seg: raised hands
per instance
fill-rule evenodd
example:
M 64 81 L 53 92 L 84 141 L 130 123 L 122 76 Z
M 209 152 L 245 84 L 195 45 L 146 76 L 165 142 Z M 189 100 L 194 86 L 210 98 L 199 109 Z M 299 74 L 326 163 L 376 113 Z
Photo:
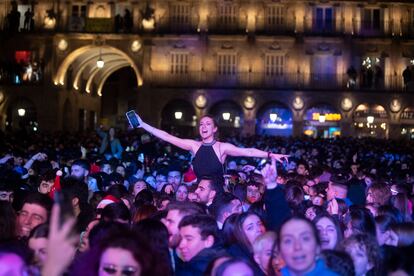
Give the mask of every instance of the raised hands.
M 271 164 L 266 164 L 261 171 L 262 177 L 263 175 L 264 182 L 267 188 L 268 189 L 272 189 L 277 187 L 277 176 L 276 159 L 274 158 L 272 158 L 272 160 Z
M 72 230 L 75 223 L 75 218 L 70 218 L 65 221 L 62 226 L 59 225 L 60 205 L 55 204 L 52 209 L 49 230 L 49 234 L 47 246 L 48 257 L 42 270 L 42 275 L 56 276 L 61 275 L 65 271 L 72 261 L 75 254 L 76 248 L 75 246 L 78 240 L 77 236 L 72 235 Z
M 285 159 L 287 163 L 288 161 L 288 159 L 289 155 L 279 154 L 271 153 L 270 156 L 272 159 L 272 160 L 274 159 L 279 162 L 282 163 L 283 163 Z

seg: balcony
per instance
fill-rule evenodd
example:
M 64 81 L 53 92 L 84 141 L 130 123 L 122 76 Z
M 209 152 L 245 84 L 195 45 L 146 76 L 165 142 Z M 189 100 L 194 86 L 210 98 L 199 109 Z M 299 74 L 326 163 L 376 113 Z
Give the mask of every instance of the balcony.
M 270 18 L 262 16 L 257 16 L 256 19 L 256 28 L 255 33 L 261 35 L 259 34 L 268 35 L 286 35 L 293 34 L 294 32 L 294 24 L 290 22 L 287 22 L 286 18 Z
M 208 19 L 208 31 L 209 33 L 220 34 L 241 34 L 246 33 L 246 20 L 240 20 L 238 16 L 231 17 L 213 16 L 208 16 L 207 21 Z
M 391 21 L 381 20 L 353 20 L 353 33 L 358 36 L 364 36 L 375 37 L 388 36 L 392 35 L 392 23 Z
M 242 72 L 232 75 L 220 75 L 216 72 L 204 72 L 200 71 L 194 72 L 189 72 L 186 74 L 172 74 L 168 71 L 153 71 L 150 75 L 144 76 L 144 82 L 151 87 L 182 87 L 197 88 L 201 87 L 206 88 L 245 88 L 268 89 L 292 89 L 315 90 L 346 90 L 355 91 L 359 90 L 368 91 L 406 91 L 403 87 L 401 76 L 389 76 L 380 79 L 362 80 L 359 77 L 353 81 L 345 74 L 319 74 L 297 73 L 288 73 L 280 75 L 266 75 L 263 71 L 262 73 Z
M 188 34 L 197 33 L 198 24 L 199 20 L 198 17 L 194 18 L 190 15 L 187 16 L 175 17 L 174 16 L 170 17 L 164 16 L 157 19 L 156 22 L 155 31 L 158 33 L 173 33 Z
M 344 27 L 344 23 L 343 21 L 339 22 L 335 22 L 335 20 L 329 21 L 306 19 L 305 20 L 305 31 L 304 29 L 305 34 L 316 35 L 329 36 L 336 35 L 340 35 L 345 31 Z

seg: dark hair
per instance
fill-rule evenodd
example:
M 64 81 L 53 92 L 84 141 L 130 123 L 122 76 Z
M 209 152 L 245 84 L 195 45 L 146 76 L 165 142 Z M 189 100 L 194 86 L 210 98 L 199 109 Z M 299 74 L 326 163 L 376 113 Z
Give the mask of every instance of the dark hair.
M 98 245 L 101 241 L 106 239 L 109 236 L 114 236 L 118 235 L 127 229 L 128 229 L 128 226 L 124 224 L 117 222 L 109 221 L 111 222 L 105 221 L 101 221 L 93 227 L 90 231 L 89 236 L 89 240 L 90 248 L 91 248 Z
M 106 250 L 110 248 L 119 248 L 130 252 L 133 257 L 139 264 L 141 268 L 141 275 L 158 275 L 163 272 L 159 270 L 164 269 L 161 263 L 156 260 L 147 241 L 146 241 L 128 229 L 124 228 L 117 233 L 113 233 L 109 235 L 98 244 L 90 249 L 92 250 L 81 256 L 74 268 L 73 275 L 98 275 L 101 257 Z
M 61 188 L 63 194 L 66 199 L 71 200 L 75 198 L 78 198 L 80 205 L 82 209 L 82 205 L 87 204 L 88 200 L 88 189 L 87 184 L 86 184 L 82 181 L 72 177 L 68 177 L 61 180 Z
M 88 171 L 90 171 L 90 164 L 87 160 L 83 159 L 78 159 L 74 161 L 71 166 L 77 165 L 78 166 L 79 166 Z
M 168 205 L 167 210 L 169 211 L 173 210 L 177 210 L 179 213 L 179 214 L 183 216 L 194 215 L 199 214 L 197 215 L 206 214 L 205 210 L 203 210 L 203 208 L 197 204 L 190 202 L 173 202 Z
M 112 203 L 105 206 L 102 211 L 101 215 L 101 219 L 105 221 L 117 221 L 121 220 L 126 221 L 129 223 L 131 220 L 131 215 L 128 208 L 126 206 L 123 202 L 119 202 L 115 203 Z
M 223 184 L 218 177 L 206 176 L 202 176 L 200 180 L 199 179 L 199 183 L 203 180 L 208 181 L 210 189 L 216 192 L 216 196 L 224 193 Z
M 160 264 L 165 264 L 163 272 L 163 275 L 172 275 L 172 270 L 168 244 L 169 236 L 168 230 L 165 225 L 161 222 L 157 220 L 151 219 L 144 219 L 133 225 L 132 230 L 139 236 L 146 240 L 152 248 L 157 260 L 161 260 Z
M 200 237 L 201 235 L 202 240 L 205 240 L 209 236 L 213 236 L 215 242 L 218 242 L 217 241 L 219 237 L 217 224 L 215 220 L 210 216 L 208 215 L 204 215 L 196 214 L 194 215 L 190 215 L 183 217 L 178 226 L 180 228 L 188 226 L 191 226 L 199 229 Z
M 153 194 L 149 189 L 145 189 L 141 191 L 136 195 L 134 202 L 135 207 L 138 209 L 143 205 L 150 204 L 150 205 L 153 204 L 154 200 Z
M 34 204 L 38 205 L 46 210 L 47 214 L 47 221 L 48 221 L 52 207 L 53 203 L 52 199 L 48 196 L 37 192 L 35 192 L 27 195 L 25 199 L 24 198 L 22 206 L 23 208 L 24 204 Z
M 39 174 L 38 182 L 39 186 L 42 181 L 48 181 L 46 182 L 53 181 L 54 181 L 56 176 L 56 174 L 54 170 L 47 170 L 47 171 L 40 175 Z
M 14 238 L 16 234 L 16 214 L 10 202 L 6 201 L 0 201 L 0 243 L 4 241 L 10 240 L 14 239 Z
M 410 246 L 414 244 L 414 223 L 412 222 L 403 222 L 405 223 L 400 223 L 391 225 L 390 228 L 398 237 L 398 242 L 397 246 L 399 247 Z
M 41 224 L 32 229 L 28 238 L 29 240 L 32 238 L 36 238 L 34 239 L 41 238 L 48 238 L 49 234 L 49 225 L 45 223 L 44 223 L 42 224 Z
M 328 213 L 326 212 L 323 214 L 321 214 L 315 217 L 313 221 L 312 221 L 315 226 L 316 226 L 317 222 L 321 220 L 323 218 L 325 218 L 332 222 L 334 224 L 337 234 L 337 242 L 335 246 L 336 249 L 342 241 L 344 237 L 343 235 L 343 231 L 339 221 L 336 219 L 337 218 L 332 216 Z
M 371 236 L 375 237 L 376 235 L 375 222 L 373 217 L 369 210 L 363 207 L 361 207 L 353 205 L 350 208 L 348 219 L 351 225 L 353 234 L 362 233 L 370 234 Z
M 238 200 L 238 198 L 232 194 L 226 192 L 221 195 L 216 197 L 209 209 L 210 210 L 210 214 L 214 216 L 217 221 L 222 221 L 224 213 L 227 212 L 231 212 L 232 206 L 232 201 L 234 200 Z
M 121 184 L 117 184 L 110 186 L 107 191 L 107 194 L 115 196 L 115 197 L 120 199 L 127 196 L 128 194 L 128 192 L 125 186 Z
M 157 208 L 154 205 L 144 204 L 137 209 L 133 216 L 132 222 L 137 223 L 144 219 L 150 218 L 151 216 L 157 212 Z
M 375 220 L 376 227 L 382 232 L 380 233 L 384 233 L 391 228 L 390 227 L 390 226 L 396 223 L 398 223 L 397 222 L 393 216 L 385 214 L 386 215 L 382 215 L 376 216 L 374 220 Z
M 384 215 L 392 216 L 397 223 L 402 223 L 403 221 L 403 217 L 400 211 L 395 207 L 391 205 L 381 205 L 383 206 L 379 206 L 377 210 L 377 216 Z
M 237 244 L 243 248 L 246 252 L 253 253 L 253 248 L 245 233 L 243 228 L 243 224 L 248 217 L 253 215 L 258 217 L 262 222 L 264 225 L 264 223 L 260 216 L 257 214 L 253 212 L 246 212 L 238 215 L 235 223 L 234 234 L 235 239 Z
M 240 214 L 233 214 L 229 216 L 224 222 L 222 230 L 222 238 L 225 246 L 231 246 L 231 245 L 236 243 L 237 241 L 235 236 L 235 232 L 236 222 L 239 215 Z
M 353 276 L 355 275 L 355 271 L 353 261 L 351 257 L 345 252 L 337 250 L 324 250 L 321 252 L 321 256 L 324 260 L 327 267 L 331 270 L 342 276 Z

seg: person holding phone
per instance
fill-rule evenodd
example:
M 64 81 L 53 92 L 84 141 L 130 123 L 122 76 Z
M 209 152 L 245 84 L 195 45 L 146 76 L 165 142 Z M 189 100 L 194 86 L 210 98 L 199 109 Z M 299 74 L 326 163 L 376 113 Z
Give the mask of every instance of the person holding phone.
M 122 158 L 123 148 L 120 142 L 120 140 L 116 137 L 115 128 L 111 127 L 108 131 L 109 132 L 105 132 L 100 128 L 96 129 L 97 133 L 100 137 L 102 139 L 100 148 L 99 152 L 100 154 L 104 154 L 106 159 L 108 160 L 113 157 L 120 159 Z
M 199 122 L 199 133 L 201 141 L 190 139 L 182 139 L 172 135 L 162 130 L 156 128 L 146 123 L 137 115 L 136 116 L 140 127 L 155 136 L 182 149 L 190 151 L 193 156 L 192 166 L 197 177 L 199 180 L 203 176 L 218 177 L 219 179 L 223 179 L 224 170 L 223 165 L 228 155 L 229 156 L 239 157 L 241 156 L 274 159 L 280 162 L 283 160 L 288 158 L 288 155 L 277 154 L 260 150 L 255 148 L 243 148 L 237 147 L 230 143 L 217 141 L 216 139 L 216 135 L 218 128 L 217 124 L 212 116 L 208 115 L 202 116 Z

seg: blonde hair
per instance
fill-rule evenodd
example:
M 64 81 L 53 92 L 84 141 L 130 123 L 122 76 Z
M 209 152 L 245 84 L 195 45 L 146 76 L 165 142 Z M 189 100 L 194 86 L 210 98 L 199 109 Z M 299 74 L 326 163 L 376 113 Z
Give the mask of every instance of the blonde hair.
M 266 243 L 270 243 L 274 244 L 276 242 L 276 238 L 277 236 L 275 232 L 269 231 L 257 237 L 253 243 L 252 248 L 253 246 L 253 253 L 255 254 L 259 254 L 263 249 L 263 245 Z

